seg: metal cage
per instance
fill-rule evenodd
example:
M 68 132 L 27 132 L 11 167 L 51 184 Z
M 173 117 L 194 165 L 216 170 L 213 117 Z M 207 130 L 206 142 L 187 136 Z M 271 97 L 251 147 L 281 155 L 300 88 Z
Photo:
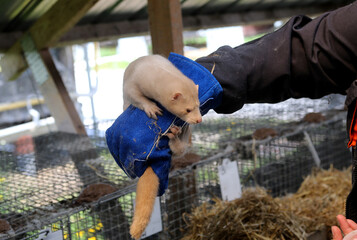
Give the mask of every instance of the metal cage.
M 6 232 L 0 233 L 0 239 L 43 239 L 50 234 L 58 234 L 59 239 L 130 239 L 129 228 L 133 216 L 136 182 L 128 178 L 118 167 L 107 149 L 103 132 L 91 127 L 90 138 L 73 134 L 57 132 L 35 137 L 24 137 L 19 141 L 2 145 L 0 151 L 0 220 L 5 220 L 11 228 Z M 193 146 L 187 160 L 192 164 L 182 168 L 176 168 L 171 172 L 167 191 L 160 199 L 162 230 L 146 239 L 181 239 L 184 235 L 186 227 L 184 215 L 191 212 L 192 208 L 217 197 L 221 197 L 220 181 L 218 169 L 223 159 L 228 159 L 237 163 L 242 188 L 260 185 L 265 188 L 274 196 L 279 196 L 296 191 L 305 177 L 315 167 L 328 168 L 331 164 L 340 169 L 347 167 L 351 164 L 350 153 L 346 146 L 345 112 L 335 111 L 326 111 L 324 120 L 317 123 L 309 123 L 294 119 L 248 118 L 232 115 L 221 118 L 211 118 L 194 127 L 192 136 Z M 77 200 L 86 187 L 99 183 L 112 185 L 116 189 L 105 196 L 95 200 L 78 204 Z M 273 128 L 277 133 L 260 140 L 254 137 L 254 130 L 263 128 Z

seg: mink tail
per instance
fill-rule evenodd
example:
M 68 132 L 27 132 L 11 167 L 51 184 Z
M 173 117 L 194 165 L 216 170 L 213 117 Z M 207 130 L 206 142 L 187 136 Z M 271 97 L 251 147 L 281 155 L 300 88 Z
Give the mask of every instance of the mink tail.
M 159 180 L 157 176 L 151 167 L 148 167 L 138 181 L 136 193 L 136 204 L 135 208 L 133 221 L 130 229 L 130 233 L 133 238 L 137 240 L 139 239 L 146 228 L 150 220 L 154 205 L 156 196 L 157 196 L 159 184 Z

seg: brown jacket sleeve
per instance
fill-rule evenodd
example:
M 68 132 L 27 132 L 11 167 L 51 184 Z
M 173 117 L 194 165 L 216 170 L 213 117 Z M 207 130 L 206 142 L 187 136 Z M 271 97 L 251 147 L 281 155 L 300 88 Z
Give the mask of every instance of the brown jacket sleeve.
M 357 68 L 357 1 L 349 5 L 324 14 L 312 20 L 305 16 L 297 16 L 292 18 L 280 29 L 261 38 L 234 48 L 223 46 L 208 56 L 196 60 L 210 71 L 214 69 L 213 74 L 223 87 L 223 103 L 214 111 L 221 113 L 231 113 L 240 109 L 244 103 L 257 103 L 261 102 L 272 103 L 279 102 L 291 98 L 299 98 L 303 97 L 318 98 L 331 93 L 337 93 L 346 94 L 346 90 L 356 78 Z

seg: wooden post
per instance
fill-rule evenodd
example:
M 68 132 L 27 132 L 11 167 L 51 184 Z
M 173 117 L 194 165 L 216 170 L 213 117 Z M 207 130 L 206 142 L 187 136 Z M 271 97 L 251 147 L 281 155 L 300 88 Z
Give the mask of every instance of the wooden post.
M 86 134 L 83 124 L 63 83 L 62 79 L 55 66 L 48 50 L 48 47 L 54 44 L 61 36 L 78 22 L 85 14 L 98 0 L 58 0 L 48 11 L 41 16 L 19 40 L 12 45 L 12 46 L 0 60 L 3 75 L 6 80 L 14 80 L 24 71 L 30 66 L 30 67 L 47 105 L 52 115 L 55 119 L 58 130 L 68 132 L 82 134 Z
M 39 86 L 39 88 L 52 115 L 55 119 L 56 125 L 58 130 L 61 131 L 75 133 L 83 135 L 86 135 L 86 131 L 78 113 L 75 108 L 74 104 L 70 97 L 61 77 L 54 63 L 51 55 L 48 49 L 44 49 L 39 51 L 40 56 L 45 65 L 49 75 L 48 79 Z
M 34 42 L 37 49 L 41 49 L 46 48 L 54 44 L 61 36 L 78 22 L 85 14 L 98 0 L 58 0 L 54 5 L 33 24 L 27 32 L 27 34 L 30 34 Z M 3 75 L 6 80 L 15 80 L 21 73 L 27 69 L 28 65 L 22 54 L 21 39 L 12 45 L 12 46 L 0 60 Z
M 153 50 L 153 54 L 160 54 L 168 58 L 170 52 L 174 52 L 183 55 L 183 37 L 182 33 L 183 29 L 182 17 L 180 1 L 178 0 L 148 0 L 148 10 L 150 30 L 152 42 Z

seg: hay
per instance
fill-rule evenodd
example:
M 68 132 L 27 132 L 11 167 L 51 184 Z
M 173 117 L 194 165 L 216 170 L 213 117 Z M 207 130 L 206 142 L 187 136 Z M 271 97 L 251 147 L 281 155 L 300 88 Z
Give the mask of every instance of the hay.
M 215 205 L 206 203 L 193 210 L 192 214 L 184 215 L 184 219 L 188 227 L 188 233 L 182 240 L 213 239 L 306 239 L 309 233 L 323 229 L 337 224 L 335 216 L 344 213 L 344 201 L 351 188 L 350 177 L 351 175 L 350 170 L 341 171 L 331 168 L 332 169 L 315 171 L 305 179 L 297 193 L 292 195 L 281 198 L 273 198 L 266 193 L 262 188 L 246 189 L 243 193 L 241 198 L 230 202 L 226 202 L 219 199 L 214 199 Z
M 262 189 L 257 188 L 255 189 L 248 189 L 243 192 L 242 197 L 230 202 L 226 202 L 219 199 L 215 199 L 215 205 L 210 205 L 206 203 L 195 209 L 191 215 L 185 216 L 185 220 L 189 227 L 189 234 L 183 238 L 186 240 L 207 239 L 299 239 L 305 239 L 306 233 L 300 226 L 300 220 L 290 212 L 282 210 L 278 202 L 270 196 Z
M 352 187 L 351 180 L 351 168 L 342 171 L 332 168 L 328 170 L 315 170 L 312 174 L 305 178 L 305 179 L 298 191 L 294 194 L 280 199 L 282 207 L 291 210 L 297 215 L 311 220 L 315 224 L 307 227 L 305 231 L 312 232 L 319 229 L 323 226 L 330 227 L 337 224 L 336 217 L 339 214 L 344 214 L 345 210 L 345 200 L 349 193 Z

